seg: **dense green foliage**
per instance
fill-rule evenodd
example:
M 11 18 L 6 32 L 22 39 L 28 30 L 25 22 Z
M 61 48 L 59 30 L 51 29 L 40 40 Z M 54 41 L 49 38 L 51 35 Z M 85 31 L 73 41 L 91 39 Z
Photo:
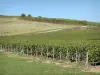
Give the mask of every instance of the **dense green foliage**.
M 31 14 L 28 14 L 28 17 L 32 17 Z
M 100 50 L 100 31 L 98 30 L 64 30 L 60 31 L 51 33 L 33 34 L 32 33 L 28 34 L 19 35 L 9 36 L 4 37 L 6 36 L 4 36 L 0 37 L 0 42 L 2 45 L 6 45 L 6 47 L 10 45 L 10 44 L 14 46 L 15 45 L 18 49 L 16 49 L 20 51 L 23 49 L 19 49 L 19 45 L 20 46 L 25 50 L 24 54 L 28 48 L 29 51 L 31 51 L 32 48 L 33 54 L 31 55 L 35 55 L 37 54 L 37 50 L 40 50 L 40 51 L 38 51 L 38 55 L 41 55 L 41 50 L 43 52 L 45 52 L 42 55 L 45 57 L 49 57 L 53 58 L 53 48 L 55 52 L 54 53 L 54 58 L 57 59 L 66 59 L 66 55 L 68 58 L 68 60 L 72 60 L 72 57 L 74 62 L 75 60 L 76 52 L 77 50 L 77 54 L 80 55 L 80 60 L 84 61 L 86 58 L 86 53 L 89 52 L 89 61 L 92 62 L 100 62 L 100 54 L 99 56 Z M 47 54 L 48 52 L 48 56 Z M 67 55 L 69 54 L 69 56 Z M 41 48 L 42 47 L 44 48 Z M 67 53 L 68 51 L 68 54 Z
M 25 18 L 23 17 L 25 17 L 27 16 L 23 13 L 22 12 L 21 17 Z

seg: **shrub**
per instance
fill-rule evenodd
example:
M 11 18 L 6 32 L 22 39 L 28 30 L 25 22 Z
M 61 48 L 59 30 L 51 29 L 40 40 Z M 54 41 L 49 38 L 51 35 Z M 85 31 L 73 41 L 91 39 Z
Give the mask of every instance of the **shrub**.
M 25 17 L 27 16 L 23 13 L 22 12 L 21 17 Z
M 32 17 L 31 14 L 28 14 L 28 17 Z

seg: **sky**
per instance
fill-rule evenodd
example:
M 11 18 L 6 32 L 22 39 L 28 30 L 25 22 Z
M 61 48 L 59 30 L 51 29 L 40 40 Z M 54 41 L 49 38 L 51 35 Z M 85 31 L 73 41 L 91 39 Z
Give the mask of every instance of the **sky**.
M 27 14 L 25 15 L 31 14 L 33 16 L 40 16 L 54 18 L 64 18 L 69 19 L 84 20 L 91 21 L 100 22 L 100 0 L 0 0 L 0 15 L 5 15 L 18 16 L 22 14 L 23 13 Z

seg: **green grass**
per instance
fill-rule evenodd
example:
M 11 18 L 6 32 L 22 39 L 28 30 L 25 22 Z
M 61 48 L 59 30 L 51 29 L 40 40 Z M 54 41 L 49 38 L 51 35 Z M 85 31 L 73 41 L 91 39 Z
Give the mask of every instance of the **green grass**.
M 1 53 L 0 54 L 0 75 L 76 75 L 74 74 L 79 75 L 100 75 L 99 73 L 91 73 L 79 72 L 75 72 L 76 70 L 75 69 L 71 69 L 59 67 L 53 64 L 46 64 L 38 62 L 32 61 L 34 62 L 25 62 L 28 60 L 24 60 L 20 58 L 16 57 L 7 57 L 9 56 Z

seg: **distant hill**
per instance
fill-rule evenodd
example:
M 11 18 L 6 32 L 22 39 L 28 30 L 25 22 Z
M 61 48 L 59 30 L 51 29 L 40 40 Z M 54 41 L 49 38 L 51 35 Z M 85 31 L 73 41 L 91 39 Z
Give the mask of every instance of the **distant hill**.
M 32 21 L 42 22 L 49 23 L 58 24 L 62 24 L 67 25 L 65 24 L 70 25 L 86 25 L 95 26 L 99 26 L 100 28 L 100 22 L 92 22 L 84 20 L 78 20 L 70 19 L 56 18 L 49 18 L 40 16 L 36 17 L 30 16 L 30 17 L 25 15 L 24 17 L 20 16 L 12 16 L 4 15 L 0 15 L 0 18 L 3 18 L 1 17 L 6 18 L 18 18 L 23 20 Z
M 5 18 L 9 18 L 20 17 L 18 16 L 12 16 L 4 15 L 0 15 L 0 19 L 1 17 Z

